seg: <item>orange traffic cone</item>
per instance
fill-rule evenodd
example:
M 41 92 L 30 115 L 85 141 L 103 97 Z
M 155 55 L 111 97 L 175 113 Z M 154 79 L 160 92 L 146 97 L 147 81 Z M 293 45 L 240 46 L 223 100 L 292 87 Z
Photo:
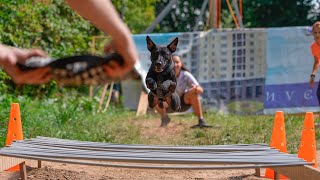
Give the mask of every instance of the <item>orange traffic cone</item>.
M 273 127 L 271 141 L 269 146 L 279 150 L 281 152 L 287 153 L 286 140 L 286 135 L 284 119 L 284 115 L 283 111 L 277 111 L 275 115 Z M 266 168 L 265 177 L 266 178 L 274 179 L 274 172 L 272 169 L 268 168 Z M 280 174 L 280 179 L 289 179 L 282 175 L 281 175 Z
M 20 108 L 18 103 L 12 103 L 10 112 L 10 116 L 8 125 L 8 129 L 6 141 L 6 146 L 10 146 L 13 141 L 16 140 L 23 140 L 22 126 L 20 112 Z M 19 165 L 17 165 L 13 167 L 9 169 L 7 170 L 9 171 L 18 171 L 20 170 Z
M 314 163 L 313 167 L 316 168 L 318 167 L 317 157 L 316 146 L 315 129 L 314 124 L 314 117 L 312 112 L 306 112 L 305 118 L 304 121 L 304 127 L 302 131 L 302 135 L 300 143 L 300 145 L 298 153 L 298 158 L 303 158 L 305 161 L 310 162 L 314 162 Z

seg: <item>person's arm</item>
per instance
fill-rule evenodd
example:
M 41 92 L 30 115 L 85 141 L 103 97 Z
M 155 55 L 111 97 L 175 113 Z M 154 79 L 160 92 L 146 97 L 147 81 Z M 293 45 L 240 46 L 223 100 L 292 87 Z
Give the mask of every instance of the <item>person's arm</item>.
M 132 35 L 130 31 L 123 21 L 122 21 L 111 2 L 112 1 L 106 0 L 66 0 L 70 6 L 72 8 L 80 14 L 83 17 L 88 20 L 94 25 L 101 30 L 112 37 L 112 46 L 116 52 L 120 54 L 124 58 L 125 62 L 124 67 L 119 67 L 115 65 L 111 68 L 106 66 L 105 70 L 109 73 L 107 75 L 119 77 L 122 76 L 130 71 L 133 67 L 135 63 L 138 59 L 138 54 L 133 40 L 131 36 Z
M 188 84 L 190 87 L 191 88 L 187 91 L 191 91 L 197 94 L 201 94 L 203 93 L 203 89 L 200 85 L 198 81 L 196 79 L 190 72 L 186 72 L 185 74 L 188 79 Z
M 315 56 L 314 57 L 314 63 L 312 72 L 310 76 L 310 87 L 313 88 L 314 86 L 314 82 L 315 76 L 319 67 L 320 62 L 318 58 Z

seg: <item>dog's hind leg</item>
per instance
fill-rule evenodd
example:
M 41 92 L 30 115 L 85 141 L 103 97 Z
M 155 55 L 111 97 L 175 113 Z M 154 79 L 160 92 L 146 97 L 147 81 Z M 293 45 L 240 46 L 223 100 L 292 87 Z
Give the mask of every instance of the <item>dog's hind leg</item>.
M 171 106 L 172 110 L 177 111 L 181 108 L 181 105 L 180 98 L 176 93 L 172 93 L 171 96 Z
M 153 109 L 156 105 L 157 104 L 156 101 L 155 96 L 150 92 L 148 95 L 148 99 L 149 107 Z

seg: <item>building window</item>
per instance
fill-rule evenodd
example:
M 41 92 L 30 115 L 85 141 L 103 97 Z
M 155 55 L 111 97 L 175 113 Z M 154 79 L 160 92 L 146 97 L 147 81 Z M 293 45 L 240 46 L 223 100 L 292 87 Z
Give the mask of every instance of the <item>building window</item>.
M 215 90 L 211 90 L 211 94 L 212 96 L 217 95 L 217 92 L 219 91 Z
M 227 59 L 224 58 L 222 59 L 221 60 L 222 63 L 227 63 Z
M 252 98 L 253 96 L 253 88 L 251 87 L 246 87 L 246 98 Z
M 222 71 L 226 71 L 227 69 L 227 67 L 221 67 L 220 70 Z
M 261 96 L 262 94 L 262 86 L 256 86 L 256 96 L 257 98 Z
M 242 63 L 242 58 L 240 57 L 237 58 L 237 63 Z
M 241 40 L 242 36 L 242 34 L 237 34 L 237 40 Z
M 224 87 L 227 86 L 227 82 L 220 82 L 220 86 Z

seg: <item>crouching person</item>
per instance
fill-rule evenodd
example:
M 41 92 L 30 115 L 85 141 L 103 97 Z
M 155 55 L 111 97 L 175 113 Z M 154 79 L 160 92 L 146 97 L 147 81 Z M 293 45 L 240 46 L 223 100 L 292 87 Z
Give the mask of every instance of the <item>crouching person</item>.
M 184 112 L 191 108 L 192 107 L 195 114 L 198 118 L 198 124 L 197 124 L 191 127 L 193 128 L 197 128 L 213 127 L 206 123 L 203 117 L 202 107 L 201 105 L 200 96 L 203 92 L 203 89 L 195 78 L 185 66 L 181 60 L 180 56 L 176 55 L 173 55 L 172 58 L 174 63 L 175 75 L 177 79 L 177 84 L 175 92 L 179 95 L 181 103 L 181 108 L 176 112 Z M 170 119 L 167 113 L 174 112 L 170 107 L 162 108 L 161 108 L 157 105 L 155 108 L 159 113 L 161 116 L 161 127 L 166 127 L 170 121 Z

